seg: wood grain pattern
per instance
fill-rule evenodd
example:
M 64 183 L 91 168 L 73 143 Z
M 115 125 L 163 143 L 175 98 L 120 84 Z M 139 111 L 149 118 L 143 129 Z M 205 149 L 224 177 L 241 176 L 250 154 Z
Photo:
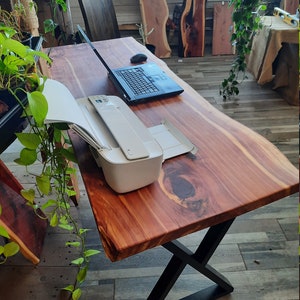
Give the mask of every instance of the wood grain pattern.
M 140 0 L 140 10 L 144 28 L 147 33 L 154 29 L 152 33 L 146 37 L 146 43 L 151 44 L 155 46 L 155 53 L 157 57 L 162 58 L 167 58 L 171 56 L 171 50 L 167 40 L 166 27 L 167 21 L 169 16 L 169 12 L 167 4 L 165 0 Z
M 7 185 L 17 193 L 21 193 L 20 192 L 23 188 L 22 186 L 11 172 L 7 167 L 1 159 L 0 161 L 0 181 L 1 181 Z
M 147 126 L 158 125 L 162 119 L 167 119 L 183 132 L 199 149 L 195 156 L 183 155 L 167 161 L 163 165 L 161 175 L 158 181 L 140 190 L 121 195 L 112 192 L 105 182 L 102 172 L 96 165 L 86 144 L 77 135 L 70 133 L 77 154 L 80 168 L 90 200 L 97 225 L 108 257 L 113 261 L 121 259 L 177 238 L 235 217 L 289 195 L 298 192 L 298 171 L 279 150 L 263 137 L 225 115 L 213 107 L 193 89 L 170 71 L 164 63 L 149 52 L 148 59 L 157 63 L 186 90 L 180 96 L 133 106 L 133 110 Z M 51 69 L 52 76 L 66 85 L 76 97 L 98 94 L 118 94 L 97 59 L 86 44 L 81 45 L 52 48 L 51 55 L 54 62 Z M 131 38 L 124 38 L 118 41 L 112 40 L 96 43 L 96 47 L 101 53 L 111 67 L 123 66 L 135 52 L 145 51 L 144 47 Z
M 184 5 L 180 25 L 180 35 L 181 37 L 179 43 L 181 43 L 180 49 L 181 48 L 183 49 L 183 53 L 180 53 L 180 56 L 187 57 L 204 56 L 205 38 L 205 0 L 186 0 L 183 5 Z
M 295 14 L 297 9 L 299 5 L 299 1 L 297 0 L 284 0 L 284 10 L 285 10 L 290 13 L 293 14 Z
M 233 54 L 234 49 L 230 41 L 233 28 L 232 15 L 233 10 L 233 6 L 229 6 L 228 3 L 224 4 L 225 3 L 215 3 L 214 6 L 213 30 L 212 54 L 212 55 Z
M 298 227 L 298 209 L 299 195 L 295 194 L 241 216 L 236 219 L 209 263 L 228 278 L 235 288 L 233 293 L 220 299 L 225 300 L 234 300 L 255 299 L 299 299 L 299 267 L 298 248 L 299 244 Z M 169 68 L 188 83 L 219 110 L 263 135 L 283 152 L 298 169 L 299 163 L 299 108 L 289 105 L 269 87 L 260 88 L 250 74 L 240 87 L 240 95 L 231 101 L 223 102 L 218 89 L 221 80 L 228 74 L 233 58 L 232 56 L 211 56 L 188 58 L 178 61 L 178 56 L 165 60 Z M 147 298 L 163 268 L 168 262 L 170 255 L 163 247 L 157 247 L 117 262 L 112 262 L 105 256 L 84 185 L 79 178 L 81 197 L 78 209 L 71 210 L 74 217 L 78 212 L 78 217 L 84 228 L 90 229 L 86 242 L 88 248 L 101 250 L 100 254 L 92 257 L 87 279 L 82 289 L 82 299 L 104 299 L 118 299 L 127 300 Z M 77 250 L 64 247 L 66 241 L 70 241 L 71 235 L 58 228 L 49 227 L 38 268 L 34 268 L 20 254 L 0 268 L 0 283 L 1 297 L 6 300 L 23 300 L 59 298 L 60 289 L 66 286 L 75 275 L 76 268 L 70 268 L 69 263 L 78 256 Z M 200 289 L 198 287 L 211 284 L 197 272 L 192 273 L 190 269 L 186 269 L 176 283 L 176 288 L 172 289 L 166 300 L 180 299 Z M 33 178 L 27 176 L 24 168 L 15 165 L 14 162 L 17 142 L 13 147 L 8 148 L 0 157 L 22 184 L 34 184 Z M 192 250 L 198 245 L 206 230 L 202 230 L 179 239 Z M 7 286 L 15 286 L 9 290 Z M 42 203 L 45 199 L 39 199 Z
M 4 227 L 9 234 L 10 238 L 19 244 L 20 250 L 25 257 L 35 264 L 39 263 L 47 225 L 47 221 L 37 216 L 33 209 L 32 209 L 27 205 L 22 197 L 10 187 L 0 180 L 0 203 L 2 207 L 2 214 L 0 217 L 0 225 Z
M 120 36 L 118 25 L 114 8 L 112 0 L 79 0 L 80 7 L 83 17 L 85 25 L 86 30 L 89 37 L 92 41 L 97 41 L 115 38 L 119 38 Z

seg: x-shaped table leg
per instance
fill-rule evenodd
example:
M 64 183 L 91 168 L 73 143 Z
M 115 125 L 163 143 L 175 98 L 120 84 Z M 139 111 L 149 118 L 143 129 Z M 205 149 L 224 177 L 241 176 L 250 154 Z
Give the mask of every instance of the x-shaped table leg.
M 201 242 L 195 253 L 194 253 L 176 240 L 163 245 L 166 249 L 173 253 L 172 257 L 148 298 L 148 300 L 155 300 L 164 299 L 167 295 L 186 266 L 186 265 L 190 265 L 216 284 L 189 296 L 183 299 L 202 299 L 200 300 L 208 299 L 212 300 L 230 293 L 234 290 L 229 281 L 221 274 L 209 265 L 208 262 L 233 222 L 234 218 L 230 220 L 210 227 L 210 228 Z

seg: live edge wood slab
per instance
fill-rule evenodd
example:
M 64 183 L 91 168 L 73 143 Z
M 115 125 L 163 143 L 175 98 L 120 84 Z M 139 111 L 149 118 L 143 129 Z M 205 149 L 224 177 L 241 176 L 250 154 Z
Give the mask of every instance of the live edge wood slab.
M 75 133 L 69 132 L 73 143 L 94 215 L 107 256 L 113 261 L 119 260 L 194 232 L 234 218 L 245 213 L 297 192 L 299 182 L 298 171 L 278 149 L 266 139 L 217 110 L 187 84 L 170 71 L 164 62 L 147 51 L 148 61 L 156 62 L 185 89 L 184 93 L 179 96 L 132 106 L 132 109 L 147 127 L 159 124 L 163 119 L 167 119 L 192 141 L 199 148 L 196 154 L 182 155 L 164 162 L 159 179 L 152 184 L 139 190 L 124 194 L 118 194 L 112 191 L 105 182 L 101 169 L 96 166 L 88 147 Z M 105 70 L 87 44 L 81 44 L 54 48 L 49 53 L 54 62 L 50 70 L 53 78 L 65 84 L 76 98 L 99 94 L 118 94 L 108 78 Z M 112 68 L 128 65 L 131 55 L 146 50 L 132 38 L 123 38 L 98 42 L 94 44 Z
M 4 163 L 0 159 L 0 204 L 2 208 L 2 213 L 0 217 L 0 225 L 4 227 L 13 241 L 17 242 L 23 255 L 34 264 L 38 264 L 39 263 L 47 227 L 47 223 L 46 218 L 41 218 L 43 212 L 39 211 L 37 212 L 41 215 L 39 217 L 36 212 L 26 204 L 25 199 L 20 194 L 20 192 L 23 188 Z
M 166 26 L 169 15 L 169 11 L 166 0 L 154 1 L 150 1 L 140 0 L 140 8 L 144 31 L 146 35 L 153 29 L 152 33 L 146 36 L 146 43 L 151 44 L 155 46 L 155 55 L 160 58 L 167 58 L 171 56 L 171 49 L 168 43 L 167 37 Z
M 183 10 L 180 23 L 179 46 L 179 55 L 183 57 L 192 57 L 203 56 L 205 48 L 205 8 L 206 0 L 186 0 L 183 4 Z

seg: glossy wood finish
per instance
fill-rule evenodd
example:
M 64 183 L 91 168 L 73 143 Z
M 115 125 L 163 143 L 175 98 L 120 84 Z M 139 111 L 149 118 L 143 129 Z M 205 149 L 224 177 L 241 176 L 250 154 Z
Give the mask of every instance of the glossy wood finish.
M 237 300 L 270 299 L 290 300 L 299 298 L 298 209 L 299 195 L 295 194 L 240 216 L 235 220 L 210 261 L 210 265 L 223 274 L 234 285 L 234 292 L 219 300 Z M 221 80 L 227 75 L 234 56 L 213 56 L 207 53 L 204 57 L 178 59 L 177 55 L 164 61 L 176 74 L 187 82 L 216 108 L 231 117 L 264 136 L 281 150 L 298 169 L 299 158 L 299 131 L 298 122 L 299 108 L 290 105 L 268 86 L 259 87 L 249 73 L 248 78 L 240 87 L 240 95 L 229 101 L 223 102 L 218 90 Z M 80 199 L 78 208 L 72 208 L 72 215 L 77 216 L 83 227 L 89 229 L 86 240 L 88 249 L 99 249 L 101 254 L 91 257 L 90 269 L 83 289 L 82 299 L 132 300 L 146 299 L 162 271 L 162 266 L 166 266 L 170 258 L 170 253 L 164 247 L 157 247 L 117 262 L 110 262 L 103 249 L 85 188 L 79 175 Z M 0 268 L 0 283 L 1 297 L 6 300 L 54 299 L 59 297 L 59 289 L 68 285 L 76 275 L 76 268 L 70 268 L 70 262 L 81 254 L 75 249 L 66 248 L 65 243 L 73 237 L 67 232 L 49 225 L 39 265 L 35 267 L 20 254 L 10 260 Z M 175 283 L 166 300 L 180 299 L 209 285 L 211 281 L 205 278 L 192 268 L 187 267 Z M 34 185 L 34 178 L 28 177 L 23 167 L 17 165 L 13 162 L 22 147 L 16 142 L 0 156 L 23 186 Z M 207 230 L 203 230 L 179 239 L 186 247 L 194 251 Z M 46 199 L 40 198 L 38 202 L 43 203 Z M 206 53 L 211 52 L 209 48 Z
M 182 131 L 198 148 L 196 155 L 188 154 L 166 161 L 163 166 L 159 180 L 153 184 L 137 191 L 121 195 L 112 192 L 106 184 L 101 171 L 97 167 L 86 144 L 71 132 L 71 137 L 78 157 L 80 169 L 84 180 L 99 231 L 108 257 L 115 261 L 208 227 L 220 223 L 297 192 L 298 188 L 298 171 L 279 150 L 263 137 L 225 115 L 213 107 L 193 89 L 168 69 L 164 62 L 158 59 L 149 52 L 148 59 L 156 62 L 186 90 L 180 96 L 131 107 L 147 126 L 158 125 L 161 120 L 166 118 Z M 108 79 L 104 68 L 86 44 L 53 48 L 50 54 L 54 62 L 51 69 L 52 76 L 66 85 L 76 98 L 96 94 L 115 94 L 116 90 Z M 111 67 L 129 65 L 129 58 L 137 52 L 146 50 L 132 38 L 124 38 L 95 43 L 96 48 L 100 51 Z
M 112 0 L 78 0 L 82 14 L 84 20 L 85 28 L 89 37 L 93 41 L 97 41 L 109 39 L 116 38 L 120 37 L 116 16 Z

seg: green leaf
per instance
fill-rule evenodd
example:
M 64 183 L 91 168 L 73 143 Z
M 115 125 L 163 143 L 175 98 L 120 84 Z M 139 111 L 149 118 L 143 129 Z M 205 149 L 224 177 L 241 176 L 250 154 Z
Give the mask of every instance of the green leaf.
M 37 154 L 35 150 L 32 150 L 27 148 L 23 148 L 20 153 L 20 158 L 14 160 L 17 164 L 27 166 L 32 165 L 37 159 Z
M 76 174 L 77 171 L 76 168 L 72 168 L 68 167 L 66 171 L 66 174 Z
M 20 193 L 21 193 L 21 194 L 26 200 L 32 204 L 33 204 L 35 197 L 35 190 L 33 189 L 26 189 L 28 190 L 22 189 Z
M 80 265 L 84 262 L 84 258 L 81 257 L 76 259 L 70 262 L 73 264 L 76 265 Z
M 267 6 L 264 4 L 260 6 L 260 10 L 264 11 L 267 10 Z
M 99 254 L 100 252 L 101 251 L 90 249 L 86 251 L 85 250 L 84 254 L 87 258 L 88 257 Z
M 83 267 L 85 268 L 81 268 L 77 275 L 77 277 L 76 277 L 78 282 L 81 283 L 85 280 L 87 272 L 87 267 Z
M 3 49 L 9 50 L 9 52 L 13 52 L 19 56 L 17 57 L 25 58 L 27 55 L 27 50 L 28 48 L 18 41 L 13 39 L 7 39 L 3 41 L 1 47 L 2 45 Z M 28 63 L 29 61 L 34 62 L 34 56 L 30 58 L 27 58 Z
M 44 203 L 41 207 L 43 210 L 49 207 L 53 206 L 57 206 L 57 201 L 52 199 L 49 199 L 48 201 Z
M 81 228 L 80 230 L 79 228 L 79 234 L 82 235 L 87 232 L 91 230 L 89 229 L 85 229 Z
M 71 197 L 76 195 L 77 194 L 76 191 L 69 189 L 67 189 L 65 190 L 68 196 Z
M 55 28 L 57 27 L 57 23 L 56 23 L 51 19 L 46 19 L 46 21 L 45 19 L 43 23 L 44 27 L 44 30 L 45 34 L 50 32 L 54 32 Z
M 58 216 L 56 212 L 54 212 L 50 220 L 50 226 L 55 227 L 58 225 Z
M 223 83 L 222 81 L 222 86 L 223 88 L 227 86 L 228 84 L 228 80 L 226 79 L 224 79 Z
M 68 224 L 68 220 L 66 216 L 62 216 L 60 219 L 60 224 Z
M 64 290 L 72 292 L 74 291 L 74 286 L 72 285 L 68 285 L 68 286 L 63 288 L 63 290 Z
M 36 177 L 36 182 L 38 187 L 42 194 L 47 195 L 49 194 L 51 189 L 50 178 L 48 175 L 43 174 L 41 175 Z
M 67 246 L 80 247 L 81 243 L 79 242 L 66 242 L 65 245 Z
M 67 11 L 67 7 L 66 0 L 56 0 L 56 4 L 60 5 L 63 11 L 66 12 Z
M 70 225 L 66 224 L 60 224 L 57 226 L 65 230 L 72 231 L 74 227 Z
M 33 50 L 34 49 L 28 49 L 27 52 L 27 54 L 31 57 L 39 56 L 40 58 L 44 59 L 50 64 L 52 62 L 50 58 L 45 52 Z
M 32 114 L 38 126 L 40 126 L 43 124 L 47 114 L 48 110 L 48 103 L 45 97 L 42 93 L 38 91 L 33 91 L 35 92 L 27 93 L 27 94 L 29 106 Z
M 58 129 L 54 126 L 53 129 L 54 127 L 54 141 L 57 141 L 55 142 L 60 143 L 62 140 L 62 131 Z
M 69 149 L 62 148 L 61 151 L 61 153 L 63 156 L 64 157 L 68 160 L 73 162 L 77 162 L 76 157 L 73 151 L 73 148 L 67 148 Z
M 2 26 L 0 26 L 1 33 L 2 31 L 4 32 L 6 37 L 9 38 L 10 38 L 16 34 L 17 32 L 16 30 L 10 27 Z
M 18 139 L 21 143 L 24 146 L 29 149 L 34 150 L 40 145 L 41 141 L 41 140 L 38 134 L 32 133 L 16 133 L 16 135 Z
M 9 239 L 10 238 L 8 233 L 6 229 L 2 226 L 0 226 L 0 236 L 2 236 Z
M 72 294 L 72 300 L 78 300 L 81 296 L 82 292 L 80 288 L 77 288 Z
M 2 255 L 4 251 L 4 247 L 0 245 L 0 255 Z
M 70 208 L 70 204 L 67 202 L 63 202 L 62 204 L 61 202 L 61 207 L 67 210 L 68 209 Z
M 5 243 L 4 248 L 3 255 L 7 257 L 9 257 L 15 255 L 17 252 L 18 254 L 19 249 L 20 249 L 18 244 L 14 242 L 10 242 L 6 244 Z

